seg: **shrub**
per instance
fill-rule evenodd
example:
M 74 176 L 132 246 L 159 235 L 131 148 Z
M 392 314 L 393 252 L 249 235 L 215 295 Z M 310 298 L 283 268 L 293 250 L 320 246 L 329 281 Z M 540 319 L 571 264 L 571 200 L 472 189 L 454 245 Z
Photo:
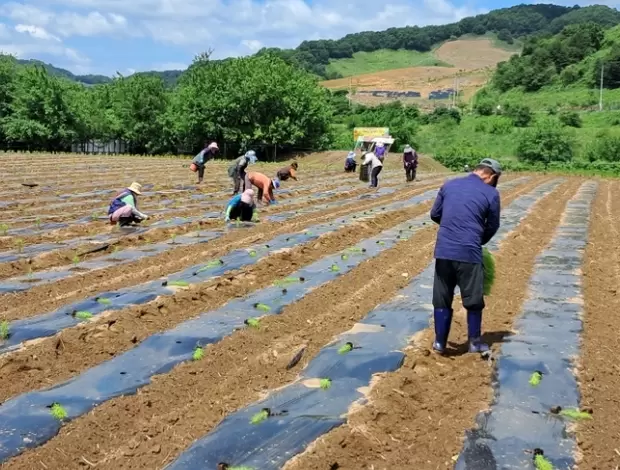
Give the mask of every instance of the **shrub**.
M 581 116 L 577 112 L 571 111 L 565 111 L 559 114 L 559 120 L 563 125 L 576 128 L 582 128 L 582 123 Z
M 512 120 L 514 127 L 527 127 L 532 120 L 532 113 L 529 107 L 522 105 L 509 103 L 504 105 L 502 111 L 502 115 L 508 117 Z
M 570 136 L 561 128 L 557 122 L 549 120 L 544 120 L 532 128 L 525 131 L 519 140 L 517 147 L 517 155 L 520 160 L 527 163 L 542 163 L 547 167 L 550 162 L 569 162 L 573 159 L 574 153 L 574 143 Z
M 491 134 L 499 135 L 503 135 L 512 133 L 513 127 L 513 121 L 510 119 L 505 117 L 497 116 L 489 120 L 487 128 L 487 132 Z
M 614 135 L 607 135 L 601 137 L 594 141 L 586 148 L 585 155 L 586 159 L 590 162 L 600 161 L 611 162 L 620 162 L 620 136 Z
M 468 141 L 464 140 L 442 151 L 435 154 L 435 159 L 451 170 L 456 171 L 462 171 L 465 165 L 468 165 L 472 168 L 476 166 L 483 158 L 488 157 L 488 155 L 474 146 Z
M 482 116 L 491 116 L 494 112 L 494 108 L 495 108 L 494 104 L 491 100 L 487 99 L 480 99 L 474 104 L 474 109 L 476 113 Z

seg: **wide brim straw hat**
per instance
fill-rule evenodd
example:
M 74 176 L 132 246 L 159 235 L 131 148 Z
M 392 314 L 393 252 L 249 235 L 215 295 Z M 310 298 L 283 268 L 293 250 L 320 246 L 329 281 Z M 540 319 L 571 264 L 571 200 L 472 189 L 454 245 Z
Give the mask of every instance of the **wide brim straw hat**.
M 241 201 L 247 204 L 251 204 L 253 203 L 254 191 L 251 189 L 247 189 L 242 193 L 241 197 Z
M 136 182 L 133 182 L 127 189 L 132 192 L 138 195 L 139 195 L 143 194 L 141 193 L 142 185 Z

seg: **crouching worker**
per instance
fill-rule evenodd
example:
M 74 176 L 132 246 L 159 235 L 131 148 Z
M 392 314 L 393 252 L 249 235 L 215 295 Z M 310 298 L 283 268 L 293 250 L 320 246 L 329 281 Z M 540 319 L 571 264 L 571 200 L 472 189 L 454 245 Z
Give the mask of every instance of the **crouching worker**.
M 298 162 L 293 162 L 287 167 L 282 168 L 277 171 L 277 178 L 281 181 L 286 181 L 290 178 L 298 182 L 296 175 L 296 171 L 298 170 Z
M 356 171 L 357 163 L 355 159 L 356 156 L 355 152 L 351 151 L 348 155 L 345 161 L 344 167 L 344 171 L 347 172 L 354 172 Z
M 138 210 L 137 196 L 142 194 L 141 191 L 142 186 L 138 182 L 133 182 L 129 187 L 119 193 L 110 204 L 108 212 L 110 223 L 115 226 L 118 223 L 121 227 L 128 226 L 132 224 L 137 224 L 148 219 L 148 216 Z
M 244 222 L 248 222 L 252 221 L 256 209 L 256 205 L 254 201 L 254 191 L 251 189 L 246 189 L 243 193 L 234 197 L 230 200 L 226 209 L 225 217 L 225 221 L 228 222 L 232 220 L 239 220 Z
M 250 188 L 253 184 L 257 189 L 257 200 L 265 204 L 275 204 L 274 189 L 279 189 L 280 183 L 278 179 L 271 179 L 262 173 L 256 172 L 247 172 L 246 188 Z
M 234 185 L 233 195 L 237 195 L 241 190 L 250 189 L 245 187 L 246 177 L 246 170 L 249 165 L 256 163 L 257 159 L 256 154 L 254 150 L 250 150 L 237 159 L 228 169 L 229 176 L 233 179 Z

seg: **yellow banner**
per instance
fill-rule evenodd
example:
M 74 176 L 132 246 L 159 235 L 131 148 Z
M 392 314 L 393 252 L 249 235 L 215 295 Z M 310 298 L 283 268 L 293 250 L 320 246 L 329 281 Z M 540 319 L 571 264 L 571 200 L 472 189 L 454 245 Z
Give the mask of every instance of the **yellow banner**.
M 353 137 L 355 142 L 360 137 L 366 137 L 370 138 L 381 137 L 385 137 L 389 136 L 389 128 L 385 127 L 357 127 L 353 129 Z

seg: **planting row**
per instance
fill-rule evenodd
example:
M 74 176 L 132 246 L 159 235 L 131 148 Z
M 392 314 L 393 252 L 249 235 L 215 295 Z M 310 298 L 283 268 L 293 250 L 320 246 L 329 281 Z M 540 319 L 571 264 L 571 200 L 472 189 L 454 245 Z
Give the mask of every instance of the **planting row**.
M 489 411 L 480 414 L 477 420 L 478 428 L 468 433 L 465 444 L 456 465 L 457 469 L 476 469 L 494 467 L 519 468 L 534 464 L 538 468 L 573 468 L 575 464 L 575 442 L 568 429 L 568 422 L 583 419 L 593 419 L 589 411 L 579 409 L 580 402 L 578 386 L 573 370 L 574 360 L 579 354 L 579 342 L 582 325 L 583 304 L 581 270 L 584 249 L 587 243 L 591 205 L 597 191 L 597 183 L 588 181 L 568 204 L 565 216 L 552 241 L 538 258 L 530 284 L 530 295 L 515 326 L 516 333 L 505 341 L 501 348 L 501 355 L 496 363 L 495 400 Z
M 427 216 L 422 216 L 389 230 L 337 255 L 329 256 L 300 270 L 271 288 L 261 290 L 244 299 L 233 301 L 222 308 L 185 323 L 167 333 L 150 337 L 132 350 L 87 372 L 65 384 L 46 391 L 27 394 L 5 403 L 0 411 L 7 419 L 7 437 L 4 443 L 9 456 L 50 437 L 60 426 L 62 419 L 82 414 L 104 400 L 126 393 L 148 382 L 151 375 L 167 371 L 175 364 L 184 360 L 200 358 L 202 347 L 219 339 L 245 324 L 251 327 L 259 326 L 261 314 L 278 313 L 286 305 L 298 300 L 310 290 L 324 284 L 348 271 L 363 261 L 391 247 L 421 228 L 426 224 Z M 29 442 L 23 442 L 18 431 L 10 431 L 19 428 L 18 421 L 29 423 Z M 24 412 L 29 418 L 25 420 L 18 417 L 24 417 Z
M 168 468 L 181 469 L 215 468 L 222 462 L 233 467 L 249 468 L 265 470 L 281 468 L 290 459 L 323 434 L 344 423 L 346 413 L 355 401 L 365 403 L 365 392 L 374 374 L 393 371 L 401 367 L 404 356 L 403 349 L 407 346 L 410 337 L 428 327 L 432 312 L 431 298 L 434 267 L 433 262 L 391 301 L 379 306 L 351 330 L 341 335 L 326 347 L 310 362 L 297 381 L 272 393 L 269 397 L 229 416 L 209 434 L 194 444 Z M 495 237 L 495 243 L 499 243 L 513 231 L 541 197 L 555 189 L 562 181 L 555 180 L 541 186 L 514 201 L 503 210 L 501 229 Z

